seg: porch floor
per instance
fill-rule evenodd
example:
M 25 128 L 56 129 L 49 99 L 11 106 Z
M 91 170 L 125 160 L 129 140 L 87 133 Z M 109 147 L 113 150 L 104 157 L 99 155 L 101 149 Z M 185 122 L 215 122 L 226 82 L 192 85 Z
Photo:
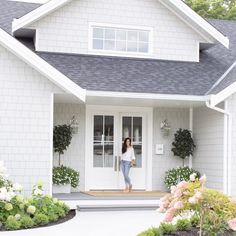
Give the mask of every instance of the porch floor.
M 91 191 L 89 192 L 75 192 L 67 194 L 52 194 L 54 195 L 52 196 L 64 201 L 68 200 L 70 201 L 77 200 L 154 200 L 158 200 L 166 194 L 165 192 L 155 191 L 133 191 L 129 193 L 125 193 L 121 191 Z

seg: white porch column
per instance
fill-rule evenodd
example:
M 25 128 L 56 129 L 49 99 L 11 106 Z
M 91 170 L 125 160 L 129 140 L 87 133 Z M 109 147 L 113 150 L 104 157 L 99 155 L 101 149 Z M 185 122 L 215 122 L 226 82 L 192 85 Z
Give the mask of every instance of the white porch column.
M 193 131 L 193 109 L 191 106 L 189 109 L 189 129 L 192 133 Z M 189 167 L 192 168 L 192 155 L 190 155 L 189 160 Z

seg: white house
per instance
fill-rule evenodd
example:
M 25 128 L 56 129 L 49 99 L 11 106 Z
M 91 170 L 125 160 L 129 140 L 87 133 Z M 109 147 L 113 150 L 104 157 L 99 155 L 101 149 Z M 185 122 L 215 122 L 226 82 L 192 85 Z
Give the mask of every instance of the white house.
M 236 22 L 215 20 L 206 21 L 179 0 L 52 0 L 42 5 L 23 2 L 2 0 L 0 7 L 0 147 L 0 159 L 4 161 L 12 177 L 24 185 L 27 194 L 38 179 L 44 180 L 46 192 L 51 192 L 53 162 L 57 163 L 57 157 L 53 157 L 53 125 L 69 123 L 73 116 L 78 121 L 79 127 L 78 133 L 74 134 L 70 147 L 62 157 L 62 163 L 80 171 L 80 190 L 103 190 L 123 188 L 123 179 L 119 167 L 122 141 L 126 135 L 132 137 L 137 160 L 137 167 L 131 170 L 134 189 L 151 190 L 165 190 L 163 179 L 166 170 L 181 165 L 182 161 L 172 155 L 171 145 L 175 131 L 180 128 L 186 128 L 192 130 L 197 149 L 187 164 L 207 175 L 209 187 L 219 189 L 231 195 L 236 195 L 236 40 Z M 160 123 L 167 119 L 171 128 L 170 134 L 165 137 L 160 128 Z

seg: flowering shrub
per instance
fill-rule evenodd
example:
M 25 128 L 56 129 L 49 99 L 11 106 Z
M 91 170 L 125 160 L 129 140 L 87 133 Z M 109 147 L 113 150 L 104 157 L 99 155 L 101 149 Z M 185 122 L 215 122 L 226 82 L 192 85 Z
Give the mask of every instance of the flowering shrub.
M 176 168 L 171 169 L 166 172 L 165 181 L 164 181 L 167 187 L 170 189 L 170 187 L 178 184 L 178 182 L 185 181 L 189 181 L 190 179 L 191 174 L 195 173 L 196 174 L 196 178 L 200 178 L 200 172 L 197 171 L 191 168 L 187 167 L 180 167 L 175 169 Z
M 230 198 L 224 194 L 216 190 L 209 189 L 205 187 L 206 179 L 205 175 L 198 179 L 196 174 L 191 174 L 189 182 L 183 181 L 179 183 L 175 186 L 171 186 L 171 194 L 164 196 L 161 200 L 159 212 L 165 212 L 164 221 L 169 223 L 173 221 L 174 218 L 188 214 L 190 218 L 191 217 L 199 218 L 200 226 L 200 236 L 203 230 L 208 235 L 216 235 L 220 234 L 224 232 L 230 228 L 236 231 L 236 205 L 232 202 Z
M 78 172 L 73 169 L 72 168 L 61 165 L 62 166 L 54 167 L 53 170 L 53 184 L 61 185 L 70 184 L 71 184 L 72 187 L 75 188 L 79 185 L 79 172 Z
M 21 195 L 22 187 L 20 184 L 16 183 L 13 184 L 8 181 L 3 173 L 3 168 L 0 167 L 0 175 L 2 182 L 0 189 L 0 223 L 3 229 L 10 230 L 15 230 L 23 228 L 28 228 L 39 225 L 45 224 L 51 221 L 54 221 L 61 217 L 65 216 L 68 213 L 69 209 L 64 203 L 48 195 L 44 195 L 43 190 L 43 184 L 40 180 L 33 188 L 31 197 L 25 198 Z

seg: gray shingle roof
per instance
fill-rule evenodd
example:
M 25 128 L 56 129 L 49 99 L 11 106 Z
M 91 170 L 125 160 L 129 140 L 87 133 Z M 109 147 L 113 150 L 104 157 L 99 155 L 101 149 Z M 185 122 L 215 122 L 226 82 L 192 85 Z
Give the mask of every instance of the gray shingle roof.
M 40 4 L 29 3 L 23 2 L 17 2 L 13 1 L 1 0 L 0 9 L 0 27 L 4 30 L 11 34 L 12 24 L 13 19 L 15 18 L 19 18 L 24 15 L 40 6 Z
M 217 81 L 232 64 L 236 59 L 236 21 L 230 21 L 210 20 L 210 23 L 218 29 L 225 35 L 229 37 L 230 41 L 230 49 L 228 50 L 219 44 L 205 51 L 200 53 L 200 63 L 186 62 L 181 62 L 157 60 L 113 57 L 98 56 L 55 53 L 37 52 L 37 54 L 68 77 L 69 78 L 83 88 L 90 90 L 106 91 L 131 92 L 169 94 L 198 95 L 203 95 L 207 93 Z M 14 2 L 10 2 L 3 0 L 3 5 L 0 6 L 1 11 L 0 20 L 0 27 L 10 32 L 12 18 L 21 16 L 40 5 L 34 4 Z M 210 92 L 215 94 L 236 80 L 236 76 L 229 75 Z M 27 45 L 32 49 L 32 44 L 27 41 Z

